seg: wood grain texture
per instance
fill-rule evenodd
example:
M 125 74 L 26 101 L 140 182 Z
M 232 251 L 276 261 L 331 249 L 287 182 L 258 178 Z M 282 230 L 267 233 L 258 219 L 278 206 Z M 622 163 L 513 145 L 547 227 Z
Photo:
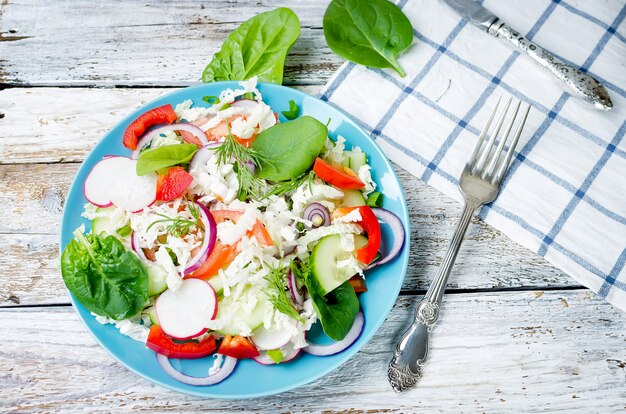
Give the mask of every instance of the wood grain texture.
M 312 384 L 278 396 L 249 400 L 217 401 L 188 396 L 169 391 L 138 377 L 115 361 L 96 343 L 68 306 L 39 309 L 0 310 L 0 408 L 12 412 L 52 411 L 75 412 L 107 412 L 113 410 L 151 412 L 186 412 L 210 410 L 214 412 L 329 412 L 336 413 L 395 412 L 469 413 L 478 412 L 516 413 L 523 412 L 569 412 L 618 413 L 626 409 L 626 315 L 596 299 L 586 291 L 553 291 L 544 293 L 524 292 L 447 295 L 441 320 L 433 337 L 431 358 L 425 368 L 425 376 L 415 390 L 399 395 L 393 393 L 386 380 L 386 367 L 396 339 L 406 327 L 414 297 L 402 297 L 378 333 L 354 358 L 326 377 Z
M 34 164 L 0 165 L 0 202 L 5 208 L 5 220 L 0 221 L 0 274 L 7 275 L 4 288 L 0 293 L 0 306 L 53 304 L 68 303 L 67 294 L 62 282 L 58 265 L 58 235 L 64 198 L 80 164 L 65 163 L 61 164 Z M 504 235 L 478 219 L 474 219 L 474 225 L 470 227 L 449 285 L 451 289 L 530 288 L 576 286 L 575 281 L 526 249 L 512 242 Z M 448 245 L 460 214 L 460 205 L 396 167 L 396 171 L 407 194 L 412 232 L 412 240 L 408 271 L 404 286 L 405 290 L 425 290 L 433 277 Z M 28 271 L 15 273 L 15 263 L 25 263 Z
M 327 5 L 326 1 L 295 0 L 288 3 L 274 0 L 236 2 L 232 1 L 186 1 L 168 2 L 166 7 L 158 0 L 150 0 L 141 2 L 82 0 L 47 2 L 32 0 L 12 0 L 1 3 L 0 33 L 10 33 L 12 41 L 0 41 L 0 82 L 16 85 L 59 85 L 64 84 L 111 85 L 186 85 L 199 81 L 203 70 L 229 33 L 243 21 L 261 12 L 287 5 L 298 14 L 302 26 L 300 38 L 288 55 L 285 72 L 285 84 L 323 84 L 344 61 L 329 51 L 322 30 L 322 16 Z

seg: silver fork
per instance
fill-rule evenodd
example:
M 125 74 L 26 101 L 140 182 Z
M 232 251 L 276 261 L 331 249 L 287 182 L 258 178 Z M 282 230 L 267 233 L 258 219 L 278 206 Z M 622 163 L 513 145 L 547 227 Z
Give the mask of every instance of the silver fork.
M 489 133 L 489 129 L 500 104 L 500 99 L 480 135 L 478 141 L 460 177 L 459 187 L 465 201 L 462 215 L 454 234 L 449 248 L 434 279 L 424 297 L 415 308 L 414 322 L 404 334 L 398 343 L 388 369 L 388 379 L 395 392 L 401 392 L 412 388 L 422 374 L 422 368 L 428 356 L 429 346 L 429 335 L 438 318 L 444 291 L 453 265 L 472 216 L 478 207 L 493 201 L 497 195 L 503 178 L 507 170 L 527 118 L 530 107 L 529 105 L 523 114 L 507 150 L 505 146 L 518 115 L 521 102 L 517 102 L 510 117 L 509 112 L 511 100 L 510 98 L 498 119 L 493 133 Z M 503 135 L 495 146 L 506 117 L 510 118 Z

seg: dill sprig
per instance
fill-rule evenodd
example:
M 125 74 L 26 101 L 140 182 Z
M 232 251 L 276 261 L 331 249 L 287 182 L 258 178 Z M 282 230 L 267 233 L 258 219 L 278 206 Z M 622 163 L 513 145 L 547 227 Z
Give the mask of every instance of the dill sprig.
M 280 196 L 291 193 L 297 189 L 301 185 L 308 182 L 309 188 L 311 188 L 312 183 L 315 178 L 315 173 L 311 170 L 289 180 L 276 183 L 271 186 L 269 191 L 264 195 L 264 199 L 273 195 Z
M 163 214 L 157 213 L 158 216 L 162 218 L 153 222 L 148 226 L 147 231 L 148 231 L 155 225 L 161 223 L 171 223 L 166 227 L 165 231 L 175 237 L 183 237 L 189 233 L 192 227 L 202 228 L 202 222 L 200 218 L 199 209 L 193 202 L 186 202 L 188 210 L 193 219 L 193 221 L 181 216 L 171 217 Z
M 294 307 L 289 298 L 285 281 L 283 276 L 285 268 L 276 268 L 269 266 L 270 272 L 265 278 L 268 281 L 269 285 L 265 292 L 275 309 L 284 314 L 302 323 L 306 322 L 303 319 Z
M 217 162 L 221 165 L 228 162 L 234 162 L 239 184 L 237 197 L 241 200 L 245 200 L 249 197 L 259 200 L 262 196 L 261 191 L 265 184 L 263 180 L 255 176 L 252 166 L 248 163 L 253 162 L 255 169 L 260 166 L 261 157 L 255 149 L 245 147 L 236 140 L 230 131 L 230 127 L 227 123 L 228 133 L 226 138 L 223 142 L 215 151 L 217 155 Z

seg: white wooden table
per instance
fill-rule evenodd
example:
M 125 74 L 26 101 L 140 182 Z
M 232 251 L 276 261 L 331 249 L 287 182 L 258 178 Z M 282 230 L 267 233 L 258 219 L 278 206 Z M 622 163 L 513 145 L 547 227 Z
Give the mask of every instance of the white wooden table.
M 187 396 L 161 388 L 128 371 L 98 346 L 74 313 L 61 279 L 58 264 L 59 223 L 65 195 L 82 159 L 108 129 L 132 109 L 172 89 L 197 82 L 203 69 L 228 33 L 247 18 L 280 5 L 273 0 L 176 2 L 71 0 L 50 2 L 31 0 L 3 0 L 0 4 L 0 206 L 0 282 L 0 412 L 102 411 L 187 412 L 194 410 L 268 412 L 512 412 L 623 412 L 626 408 L 626 315 L 600 300 L 563 273 L 476 219 L 460 254 L 432 345 L 432 356 L 418 389 L 401 395 L 394 394 L 386 381 L 386 367 L 395 342 L 410 320 L 410 309 L 427 287 L 443 255 L 459 215 L 460 206 L 396 167 L 408 198 L 413 233 L 408 274 L 397 304 L 376 336 L 356 357 L 323 379 L 281 395 L 252 400 L 219 401 Z M 327 2 L 293 1 L 288 3 L 301 18 L 302 36 L 288 57 L 284 83 L 315 95 L 342 62 L 326 46 L 320 25 Z

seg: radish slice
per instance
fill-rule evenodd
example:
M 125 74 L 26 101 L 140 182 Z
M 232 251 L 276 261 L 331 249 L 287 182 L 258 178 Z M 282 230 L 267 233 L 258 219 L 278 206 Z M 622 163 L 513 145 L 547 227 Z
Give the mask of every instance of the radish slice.
M 157 173 L 152 173 L 139 177 L 136 172 L 136 161 L 125 157 L 113 156 L 102 160 L 92 170 L 85 181 L 84 187 L 85 197 L 92 203 L 101 207 L 113 205 L 131 212 L 137 212 L 154 203 L 156 198 Z
M 195 202 L 195 203 L 199 210 L 200 219 L 204 227 L 204 238 L 198 254 L 191 258 L 190 259 L 184 272 L 185 274 L 189 274 L 199 268 L 206 260 L 213 250 L 216 242 L 217 232 L 216 223 L 208 208 L 201 203 Z
M 288 285 L 292 298 L 296 304 L 302 306 L 304 302 L 304 299 L 303 292 L 297 288 L 295 277 L 292 271 L 290 269 L 288 276 Z
M 281 348 L 289 343 L 293 337 L 293 335 L 289 329 L 272 331 L 268 330 L 261 326 L 253 331 L 250 338 L 259 350 L 269 350 Z M 293 324 L 297 323 L 295 320 Z
M 394 259 L 401 251 L 404 244 L 405 234 L 404 226 L 400 218 L 390 211 L 382 208 L 372 208 L 372 210 L 378 219 L 388 224 L 393 232 L 393 244 L 388 253 L 381 258 L 381 260 L 375 261 L 363 269 L 368 270 L 376 266 L 382 265 L 387 263 Z
M 183 131 L 188 132 L 195 136 L 203 145 L 208 145 L 208 140 L 206 135 L 199 127 L 189 123 L 179 123 L 175 124 L 167 125 L 152 130 L 138 141 L 137 148 L 132 153 L 131 158 L 135 159 L 139 158 L 140 153 L 146 146 L 150 144 L 153 139 L 164 133 L 174 131 Z
M 93 168 L 87 177 L 84 183 L 84 196 L 90 203 L 102 208 L 108 207 L 112 206 L 110 195 L 111 184 L 110 175 L 111 170 L 110 163 L 115 163 L 114 159 L 119 158 L 114 156 L 106 156 L 103 160 L 99 161 Z
M 207 331 L 207 324 L 216 317 L 217 309 L 217 296 L 210 284 L 202 279 L 185 279 L 177 290 L 168 289 L 159 296 L 156 302 L 155 307 L 161 327 L 165 333 L 177 339 L 189 339 L 200 335 Z
M 205 166 L 209 160 L 215 156 L 215 148 L 221 146 L 221 142 L 213 142 L 204 146 L 195 153 L 191 160 L 189 167 L 189 171 L 199 169 Z
M 230 376 L 234 370 L 237 364 L 237 359 L 231 357 L 225 356 L 221 368 L 214 374 L 204 377 L 195 377 L 184 374 L 176 370 L 172 365 L 168 357 L 157 353 L 156 358 L 159 364 L 165 372 L 173 378 L 183 383 L 195 386 L 204 386 L 217 384 Z
M 364 324 L 364 317 L 362 311 L 359 310 L 355 318 L 353 325 L 343 340 L 327 345 L 319 345 L 310 343 L 307 347 L 303 348 L 303 351 L 312 355 L 319 356 L 327 356 L 336 354 L 346 349 L 356 341 L 362 332 Z
M 295 349 L 292 343 L 290 343 L 280 349 L 284 356 L 283 360 L 280 363 L 288 362 L 294 359 L 300 353 L 300 349 Z M 266 351 L 260 351 L 260 355 L 253 358 L 257 363 L 264 365 L 273 365 L 278 364 L 267 355 Z

